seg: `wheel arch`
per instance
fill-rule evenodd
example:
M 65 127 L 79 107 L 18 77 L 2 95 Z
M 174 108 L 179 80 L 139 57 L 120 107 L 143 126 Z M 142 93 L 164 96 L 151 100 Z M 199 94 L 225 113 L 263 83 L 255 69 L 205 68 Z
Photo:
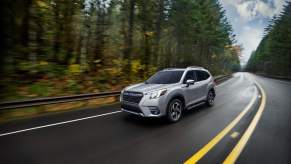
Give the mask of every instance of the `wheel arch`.
M 183 95 L 181 94 L 176 94 L 172 96 L 171 97 L 168 102 L 167 109 L 168 107 L 168 106 L 173 99 L 179 99 L 183 104 L 183 108 L 185 108 L 185 99 Z
M 216 92 L 213 86 L 212 88 L 210 88 L 208 92 L 213 92 L 214 94 L 214 96 L 216 96 Z

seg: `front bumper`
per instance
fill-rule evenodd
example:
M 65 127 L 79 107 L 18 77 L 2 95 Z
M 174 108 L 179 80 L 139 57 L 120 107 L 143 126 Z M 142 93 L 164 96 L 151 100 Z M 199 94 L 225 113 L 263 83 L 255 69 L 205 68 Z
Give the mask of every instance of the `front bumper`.
M 122 96 L 122 94 L 120 98 L 121 106 L 121 110 L 126 112 L 144 117 L 160 117 L 166 114 L 167 103 L 166 96 L 162 96 L 158 98 L 152 99 L 150 99 L 150 94 L 145 93 L 139 102 L 130 102 L 126 100 L 123 100 Z
M 128 102 L 123 101 L 122 103 L 121 101 L 121 109 L 122 111 L 137 115 L 144 117 L 161 117 L 162 115 L 161 111 L 160 110 L 157 106 L 141 106 L 141 105 Z

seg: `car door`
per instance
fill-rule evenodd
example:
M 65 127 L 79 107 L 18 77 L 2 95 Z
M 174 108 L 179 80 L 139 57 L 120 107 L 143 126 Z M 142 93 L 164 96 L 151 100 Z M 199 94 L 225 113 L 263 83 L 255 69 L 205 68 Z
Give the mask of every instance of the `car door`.
M 197 82 L 195 83 L 197 90 L 197 97 L 198 95 L 197 101 L 202 101 L 206 99 L 207 94 L 208 80 L 210 76 L 208 73 L 202 70 L 196 70 L 195 72 L 197 80 Z
M 188 86 L 186 85 L 186 81 L 190 79 L 196 81 L 195 73 L 194 70 L 188 70 L 183 80 L 183 84 L 185 84 L 184 90 L 185 96 L 185 105 L 188 106 L 195 103 L 197 101 L 195 101 L 198 97 L 196 93 L 197 91 L 197 86 L 194 84 Z

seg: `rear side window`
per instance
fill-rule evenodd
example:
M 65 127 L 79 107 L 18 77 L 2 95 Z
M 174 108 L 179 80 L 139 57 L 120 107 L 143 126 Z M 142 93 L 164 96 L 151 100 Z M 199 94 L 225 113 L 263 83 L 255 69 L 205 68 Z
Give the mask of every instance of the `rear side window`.
M 183 83 L 185 84 L 187 80 L 195 80 L 195 72 L 192 70 L 191 70 L 187 72 L 184 79 Z
M 209 73 L 208 73 L 204 71 L 198 70 L 196 71 L 197 81 L 202 81 L 208 79 L 210 77 Z

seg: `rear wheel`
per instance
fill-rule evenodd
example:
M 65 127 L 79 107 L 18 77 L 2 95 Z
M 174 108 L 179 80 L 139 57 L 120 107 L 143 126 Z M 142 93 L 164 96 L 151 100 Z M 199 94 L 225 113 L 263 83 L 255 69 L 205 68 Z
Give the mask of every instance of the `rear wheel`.
M 213 90 L 210 90 L 208 93 L 206 103 L 208 106 L 213 106 L 214 105 L 215 93 Z
M 171 122 L 178 122 L 180 119 L 182 115 L 182 113 L 184 106 L 182 102 L 178 99 L 174 99 L 169 103 L 167 111 L 167 119 Z

